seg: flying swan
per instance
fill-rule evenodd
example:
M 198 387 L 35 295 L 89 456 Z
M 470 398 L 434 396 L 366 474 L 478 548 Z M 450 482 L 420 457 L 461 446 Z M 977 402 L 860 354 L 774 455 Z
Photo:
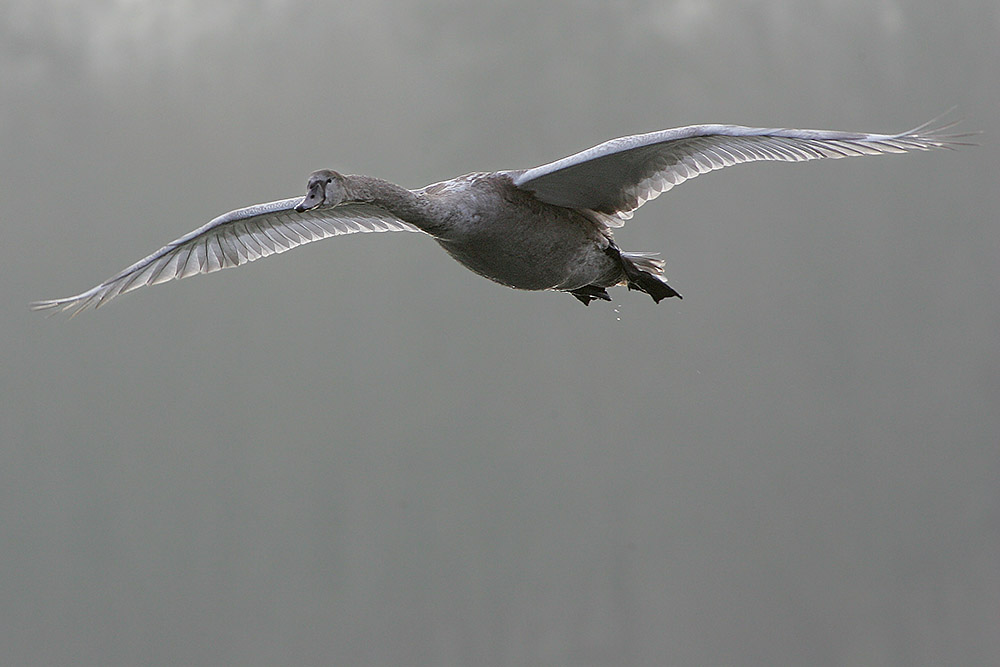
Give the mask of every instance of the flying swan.
M 413 191 L 374 177 L 319 170 L 309 176 L 306 195 L 242 208 L 226 213 L 174 241 L 98 285 L 75 296 L 32 303 L 33 310 L 84 310 L 141 287 L 236 266 L 328 237 L 359 232 L 407 231 L 428 234 L 453 258 L 471 270 L 498 283 L 522 290 L 557 290 L 569 293 L 586 305 L 596 299 L 611 301 L 606 288 L 621 285 L 647 293 L 654 301 L 681 296 L 663 277 L 664 262 L 654 253 L 620 251 L 611 231 L 623 225 L 640 206 L 683 182 L 704 173 L 742 163 L 764 160 L 791 162 L 955 147 L 962 135 L 942 133 L 952 125 L 929 131 L 928 124 L 894 135 L 818 130 L 763 128 L 712 124 L 690 126 L 613 139 L 563 159 L 530 169 L 471 173 Z

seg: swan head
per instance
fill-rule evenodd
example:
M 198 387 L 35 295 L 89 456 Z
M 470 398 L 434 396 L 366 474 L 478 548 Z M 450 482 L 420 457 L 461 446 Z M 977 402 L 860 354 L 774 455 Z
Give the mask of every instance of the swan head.
M 344 176 L 334 171 L 326 169 L 313 172 L 308 179 L 307 188 L 307 193 L 300 204 L 295 207 L 298 212 L 302 212 L 322 206 L 327 207 L 335 206 L 343 201 L 345 197 L 345 189 Z

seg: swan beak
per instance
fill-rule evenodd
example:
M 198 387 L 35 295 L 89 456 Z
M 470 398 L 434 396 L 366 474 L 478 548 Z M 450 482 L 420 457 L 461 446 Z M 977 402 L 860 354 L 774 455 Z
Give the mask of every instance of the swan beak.
M 323 202 L 323 182 L 317 182 L 311 185 L 307 194 L 299 204 L 294 208 L 299 213 L 319 207 Z

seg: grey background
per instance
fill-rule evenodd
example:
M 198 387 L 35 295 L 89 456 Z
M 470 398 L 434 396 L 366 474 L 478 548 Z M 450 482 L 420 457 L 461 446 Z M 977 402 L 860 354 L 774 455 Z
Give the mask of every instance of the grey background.
M 416 2 L 97 2 L 6 0 L 0 19 L 0 322 L 0 661 L 5 664 L 984 665 L 1000 661 L 1000 344 L 997 131 L 1000 12 L 995 2 Z M 465 271 L 428 240 L 405 234 L 359 235 L 316 244 L 241 269 L 144 290 L 70 321 L 31 314 L 27 302 L 80 292 L 222 211 L 301 193 L 309 171 L 322 167 L 378 175 L 413 188 L 472 170 L 532 167 L 620 135 L 700 122 L 899 132 L 954 106 L 967 129 L 983 130 L 977 149 L 797 165 L 756 164 L 698 178 L 643 208 L 617 236 L 625 249 L 664 252 L 671 282 L 687 296 L 655 306 L 645 295 L 614 290 L 615 303 L 583 307 L 568 295 L 509 291 Z

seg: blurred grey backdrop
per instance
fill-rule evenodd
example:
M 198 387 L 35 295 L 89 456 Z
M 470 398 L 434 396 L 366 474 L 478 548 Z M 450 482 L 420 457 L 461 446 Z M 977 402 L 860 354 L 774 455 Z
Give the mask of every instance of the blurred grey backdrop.
M 1000 661 L 1000 243 L 997 157 L 1000 13 L 996 2 L 833 1 L 399 2 L 6 0 L 0 21 L 0 318 L 0 662 L 6 664 L 805 665 L 987 665 Z M 532 167 L 620 135 L 700 122 L 901 132 L 954 106 L 968 129 L 983 130 L 979 148 L 800 165 L 756 164 L 698 178 L 643 208 L 618 236 L 623 248 L 664 252 L 669 278 L 687 299 L 654 305 L 647 296 L 615 289 L 615 303 L 583 307 L 568 295 L 511 291 L 470 274 L 427 239 L 405 234 L 359 235 L 319 243 L 240 269 L 143 290 L 72 320 L 31 314 L 27 302 L 79 292 L 223 211 L 301 193 L 309 171 L 323 167 L 379 175 L 412 188 L 473 170 Z

